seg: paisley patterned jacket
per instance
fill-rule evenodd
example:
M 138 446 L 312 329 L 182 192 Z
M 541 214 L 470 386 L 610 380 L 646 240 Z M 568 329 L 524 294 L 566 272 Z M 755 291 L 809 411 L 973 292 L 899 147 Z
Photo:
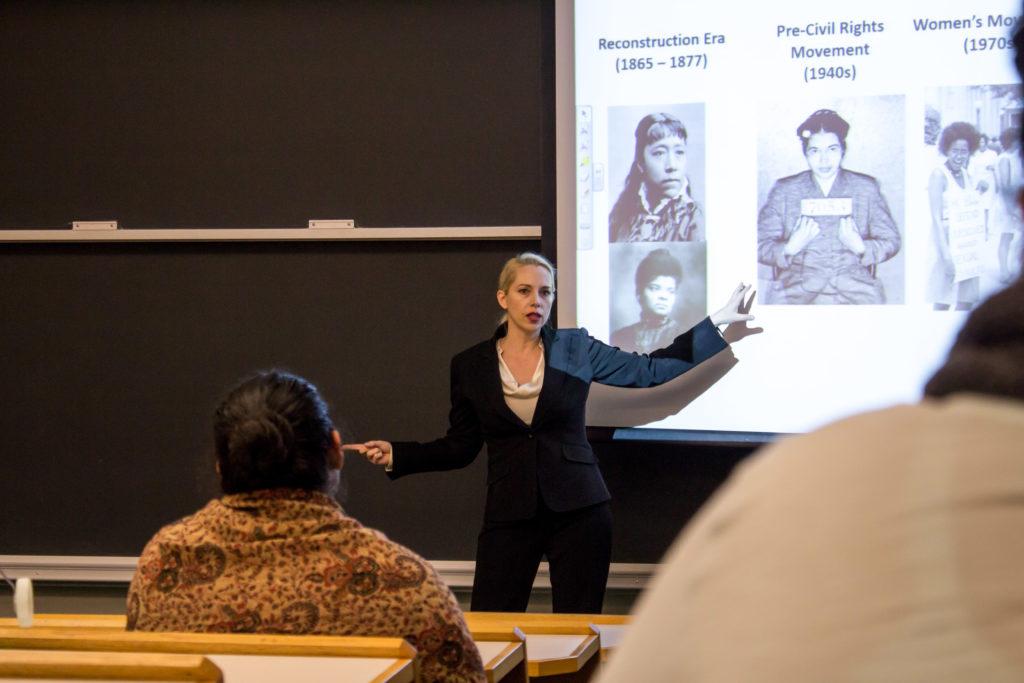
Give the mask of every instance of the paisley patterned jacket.
M 222 496 L 194 514 L 161 529 L 144 549 L 128 595 L 128 630 L 396 636 L 407 638 L 418 650 L 423 681 L 485 681 L 481 660 L 455 599 L 430 564 L 411 551 L 349 517 L 332 498 L 318 492 L 282 489 Z

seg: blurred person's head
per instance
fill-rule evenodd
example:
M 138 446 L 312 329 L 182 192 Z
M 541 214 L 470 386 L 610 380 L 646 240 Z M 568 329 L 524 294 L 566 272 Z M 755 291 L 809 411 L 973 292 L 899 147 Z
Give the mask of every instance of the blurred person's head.
M 683 274 L 681 264 L 666 248 L 660 248 L 652 251 L 643 258 L 637 268 L 635 275 L 636 296 L 643 316 L 665 317 L 671 314 L 676 302 L 677 290 Z
M 1008 398 L 1024 401 L 1024 280 L 1019 279 L 1006 289 L 993 295 L 974 310 L 959 333 L 944 364 L 927 383 L 924 394 L 936 398 L 963 392 L 975 393 Z
M 337 487 L 343 460 L 340 436 L 330 420 L 327 406 L 314 386 L 303 378 L 281 371 L 260 372 L 232 389 L 214 413 L 214 442 L 221 487 L 226 494 L 243 493 L 262 489 L 289 488 L 332 493 Z

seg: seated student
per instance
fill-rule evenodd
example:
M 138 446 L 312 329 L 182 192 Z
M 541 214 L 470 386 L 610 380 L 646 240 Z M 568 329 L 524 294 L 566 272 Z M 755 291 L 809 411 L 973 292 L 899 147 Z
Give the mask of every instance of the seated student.
M 1020 281 L 983 303 L 969 318 L 944 365 L 927 384 L 922 403 L 898 406 L 845 419 L 812 433 L 778 442 L 747 462 L 690 525 L 665 558 L 660 573 L 638 607 L 636 619 L 600 681 L 668 680 L 693 681 L 1024 681 L 1024 453 L 1024 281 Z
M 300 377 L 276 371 L 256 375 L 233 390 L 214 413 L 214 434 L 217 465 L 223 495 L 192 515 L 161 529 L 144 549 L 128 595 L 128 630 L 353 635 L 404 637 L 418 649 L 424 681 L 484 681 L 482 663 L 455 599 L 431 566 L 419 556 L 347 516 L 331 496 L 337 487 L 343 460 L 341 440 L 315 387 Z

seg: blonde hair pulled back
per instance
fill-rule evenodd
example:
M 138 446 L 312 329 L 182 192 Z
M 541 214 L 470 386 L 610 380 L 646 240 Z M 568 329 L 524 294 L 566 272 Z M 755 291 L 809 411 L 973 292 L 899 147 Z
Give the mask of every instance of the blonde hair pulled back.
M 542 255 L 532 252 L 523 252 L 507 260 L 501 270 L 498 279 L 498 289 L 503 292 L 508 293 L 514 281 L 518 269 L 523 266 L 537 266 L 546 269 L 551 275 L 553 283 L 555 279 L 556 270 L 552 263 Z M 499 322 L 503 325 L 507 320 L 507 314 L 503 314 Z

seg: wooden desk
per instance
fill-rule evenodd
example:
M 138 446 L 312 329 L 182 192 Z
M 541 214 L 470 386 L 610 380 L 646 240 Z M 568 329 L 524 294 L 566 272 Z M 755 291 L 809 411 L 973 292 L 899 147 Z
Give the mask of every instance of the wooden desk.
M 209 659 L 224 672 L 226 683 L 280 683 L 286 681 L 300 681 L 304 683 L 330 683 L 362 681 L 376 683 L 411 683 L 417 680 L 412 660 L 406 659 L 375 657 L 330 657 L 326 656 L 312 657 L 245 655 L 208 655 Z
M 524 634 L 515 635 L 515 627 L 519 624 L 542 624 L 550 626 L 568 625 L 575 626 L 582 624 L 593 626 L 599 632 L 602 660 L 607 659 L 608 654 L 620 643 L 633 617 L 626 615 L 554 614 L 532 613 L 480 613 L 467 612 L 466 616 L 474 639 L 479 644 L 485 641 L 503 641 L 511 642 L 522 638 Z M 36 614 L 34 625 L 38 627 L 76 627 L 103 628 L 118 631 L 125 630 L 126 620 L 125 615 L 82 614 Z M 15 618 L 0 618 L 0 626 L 18 626 Z M 485 666 L 488 660 L 484 656 Z
M 484 670 L 488 683 L 524 683 L 528 680 L 526 666 L 526 650 L 524 642 L 476 641 L 484 666 Z
M 581 633 L 575 634 L 527 632 L 527 668 L 531 679 L 561 676 L 564 680 L 587 681 L 592 677 L 599 659 L 599 636 L 592 631 L 581 629 Z
M 526 659 L 525 635 L 514 625 L 504 624 L 495 624 L 470 632 L 482 656 L 485 673 L 489 683 L 525 683 L 528 679 Z M 126 621 L 125 615 L 83 614 L 36 614 L 33 628 L 52 628 L 93 629 L 100 631 L 124 632 Z M 17 626 L 16 620 L 12 618 L 0 618 L 0 628 Z
M 627 631 L 632 619 L 630 615 L 529 613 L 467 612 L 467 619 L 478 625 L 491 624 L 515 624 L 527 627 L 531 625 L 542 625 L 554 629 L 561 627 L 576 627 L 587 624 L 600 634 L 600 646 L 601 660 L 605 661 L 619 644 Z
M 504 624 L 484 627 L 474 630 L 470 627 L 470 633 L 480 652 L 488 682 L 493 683 L 500 681 L 504 683 L 526 683 L 528 679 L 526 647 L 526 637 L 517 626 Z
M 629 615 L 620 615 L 575 613 L 501 612 L 465 612 L 466 616 L 483 621 L 489 621 L 497 623 L 515 622 L 522 624 L 546 624 L 563 622 L 593 624 L 629 624 L 633 617 Z
M 573 623 L 567 620 L 550 620 L 547 624 L 543 618 L 522 620 L 522 614 L 510 614 L 477 612 L 465 614 L 471 634 L 492 629 L 515 627 L 522 631 L 526 638 L 527 673 L 531 679 L 544 678 L 548 680 L 587 681 L 593 674 L 600 659 L 598 655 L 600 644 L 599 634 L 595 628 L 585 623 Z
M 608 623 L 591 625 L 599 632 L 601 644 L 600 656 L 602 661 L 606 661 L 614 650 L 619 646 L 630 626 L 626 623 L 619 624 Z
M 39 679 L 76 681 L 83 680 L 137 681 L 190 681 L 204 683 L 221 683 L 223 679 L 221 670 L 205 656 L 195 655 L 141 653 L 79 652 L 24 650 L 0 650 L 0 681 Z
M 25 629 L 0 625 L 0 647 L 39 650 L 82 650 L 96 652 L 131 652 L 184 653 L 205 655 L 223 670 L 226 681 L 261 681 L 274 682 L 296 678 L 296 666 L 303 666 L 299 680 L 306 682 L 339 680 L 408 683 L 416 680 L 415 649 L 401 638 L 242 634 L 125 632 L 112 630 L 111 624 L 96 626 L 101 620 L 95 620 L 92 626 L 41 626 Z

